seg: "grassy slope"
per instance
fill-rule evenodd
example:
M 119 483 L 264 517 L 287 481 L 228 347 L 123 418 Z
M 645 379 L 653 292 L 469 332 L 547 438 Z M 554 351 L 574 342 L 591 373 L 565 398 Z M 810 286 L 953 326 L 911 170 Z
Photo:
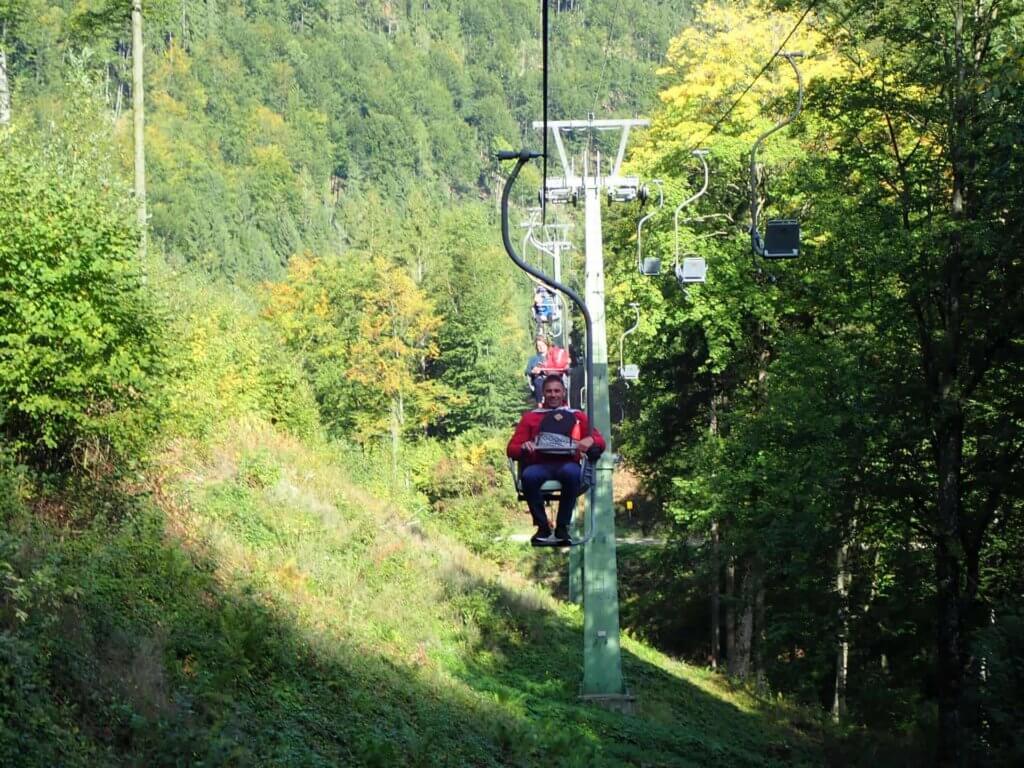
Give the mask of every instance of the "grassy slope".
M 670 660 L 628 638 L 623 639 L 624 673 L 641 706 L 636 717 L 614 714 L 576 703 L 581 670 L 581 614 L 510 571 L 504 572 L 354 486 L 326 448 L 314 451 L 259 426 L 238 425 L 229 438 L 200 455 L 192 444 L 167 455 L 153 506 L 109 515 L 104 525 L 81 526 L 77 536 L 47 534 L 49 546 L 59 550 L 62 573 L 80 588 L 58 613 L 61 639 L 38 664 L 52 687 L 51 753 L 38 752 L 38 764 L 369 765 L 705 765 L 756 766 L 822 763 L 818 744 L 775 708 L 764 708 L 717 677 Z M 25 742 L 39 744 L 26 728 Z

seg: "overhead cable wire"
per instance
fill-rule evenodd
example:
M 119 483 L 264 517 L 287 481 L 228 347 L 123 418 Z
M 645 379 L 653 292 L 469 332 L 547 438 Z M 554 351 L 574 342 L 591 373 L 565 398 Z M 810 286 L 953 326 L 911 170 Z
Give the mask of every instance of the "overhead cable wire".
M 588 114 L 588 118 L 592 119 L 596 114 L 601 95 L 605 87 L 605 77 L 611 50 L 612 31 L 612 22 L 609 21 L 603 59 L 593 105 L 591 110 Z M 590 155 L 593 150 L 594 131 L 592 129 L 588 131 L 587 144 L 587 154 Z
M 802 24 L 811 11 L 817 6 L 820 0 L 812 0 L 782 42 L 750 82 L 733 102 L 728 109 L 696 143 L 692 145 L 691 150 L 701 147 L 704 141 L 712 135 L 717 130 L 756 83 L 767 71 L 774 61 L 785 48 L 788 42 Z
M 549 90 L 549 0 L 542 0 L 542 114 L 543 127 L 542 150 L 542 171 L 541 212 L 542 224 L 546 222 L 547 182 L 548 144 L 548 112 Z

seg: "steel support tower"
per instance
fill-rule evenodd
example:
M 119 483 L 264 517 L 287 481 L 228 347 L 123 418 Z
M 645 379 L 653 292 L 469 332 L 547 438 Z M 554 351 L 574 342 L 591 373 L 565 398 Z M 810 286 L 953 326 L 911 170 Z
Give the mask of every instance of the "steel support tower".
M 585 383 L 593 389 L 593 411 L 588 415 L 593 425 L 605 436 L 607 447 L 596 466 L 594 504 L 585 513 L 593 516 L 593 538 L 583 546 L 584 673 L 581 698 L 615 709 L 631 709 L 633 699 L 626 690 L 622 674 L 612 476 L 614 465 L 608 385 L 608 367 L 601 209 L 601 196 L 604 192 L 610 201 L 626 202 L 636 199 L 640 192 L 639 180 L 634 177 L 622 177 L 620 173 L 631 128 L 648 126 L 647 119 L 548 121 L 562 167 L 563 177 L 547 179 L 544 192 L 550 202 L 584 201 L 585 235 L 585 301 L 592 318 L 593 380 Z M 577 175 L 567 153 L 564 139 L 570 132 L 617 131 L 620 135 L 618 151 L 607 175 L 602 174 L 600 154 L 584 153 L 581 175 Z M 534 122 L 534 128 L 545 129 L 544 122 Z

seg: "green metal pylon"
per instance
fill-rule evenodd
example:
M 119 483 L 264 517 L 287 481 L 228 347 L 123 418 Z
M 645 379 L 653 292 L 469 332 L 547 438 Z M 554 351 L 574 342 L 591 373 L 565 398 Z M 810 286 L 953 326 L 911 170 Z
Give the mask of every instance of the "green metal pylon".
M 593 321 L 593 380 L 586 383 L 593 388 L 593 412 L 588 414 L 593 424 L 605 438 L 607 447 L 596 465 L 594 504 L 586 512 L 593 516 L 594 537 L 584 546 L 583 563 L 584 655 L 584 674 L 582 692 L 584 696 L 617 696 L 626 694 L 621 668 L 619 613 L 612 485 L 613 468 L 608 376 L 605 303 L 600 201 L 600 180 L 596 171 L 593 176 L 585 176 L 585 300 Z

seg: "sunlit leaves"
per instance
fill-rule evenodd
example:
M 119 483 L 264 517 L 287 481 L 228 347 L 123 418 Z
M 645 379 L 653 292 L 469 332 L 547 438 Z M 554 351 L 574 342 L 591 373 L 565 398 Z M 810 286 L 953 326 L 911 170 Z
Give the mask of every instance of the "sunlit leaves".
M 130 454 L 140 449 L 151 423 L 144 407 L 158 388 L 154 379 L 163 369 L 162 325 L 152 295 L 144 288 L 141 265 L 136 262 L 136 231 L 131 217 L 130 196 L 109 167 L 110 146 L 95 104 L 83 95 L 65 105 L 67 124 L 63 133 L 18 126 L 0 142 L 0 296 L 0 430 L 25 456 L 43 462 L 67 462 L 82 441 L 93 440 Z

